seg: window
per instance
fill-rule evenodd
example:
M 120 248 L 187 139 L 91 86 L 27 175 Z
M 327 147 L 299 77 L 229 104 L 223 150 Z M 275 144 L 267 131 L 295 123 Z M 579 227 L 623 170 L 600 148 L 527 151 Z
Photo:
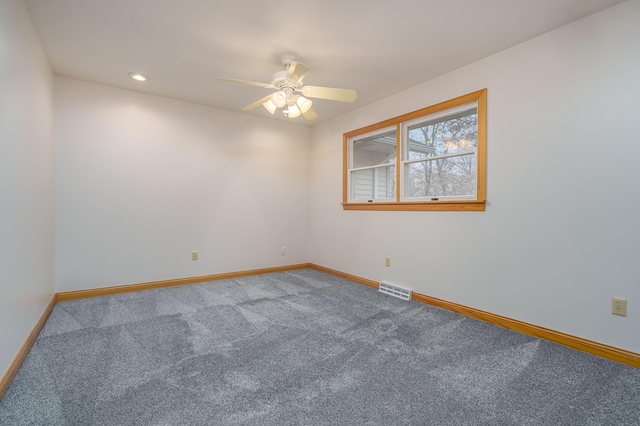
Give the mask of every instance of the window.
M 473 93 L 344 134 L 343 208 L 347 210 L 464 210 L 483 211 L 485 206 L 486 146 L 486 89 Z

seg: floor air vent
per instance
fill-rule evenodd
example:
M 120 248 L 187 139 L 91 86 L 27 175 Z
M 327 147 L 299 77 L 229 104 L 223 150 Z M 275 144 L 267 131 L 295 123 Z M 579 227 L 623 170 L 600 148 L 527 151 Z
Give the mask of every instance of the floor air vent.
M 386 294 L 405 300 L 411 300 L 411 296 L 412 292 L 411 290 L 389 284 L 387 283 L 381 282 L 379 287 L 379 291 Z

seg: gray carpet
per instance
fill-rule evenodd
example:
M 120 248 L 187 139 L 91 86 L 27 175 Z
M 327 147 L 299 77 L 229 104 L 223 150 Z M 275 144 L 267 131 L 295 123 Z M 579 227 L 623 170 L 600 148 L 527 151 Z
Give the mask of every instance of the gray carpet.
M 363 286 L 310 269 L 58 303 L 0 406 L 0 424 L 5 425 L 581 425 L 640 425 L 640 370 L 423 304 L 399 300 Z

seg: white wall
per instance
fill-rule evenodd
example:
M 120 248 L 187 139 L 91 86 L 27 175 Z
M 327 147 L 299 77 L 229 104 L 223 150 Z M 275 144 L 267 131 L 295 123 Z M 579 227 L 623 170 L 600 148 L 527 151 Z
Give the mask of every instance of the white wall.
M 53 158 L 51 138 L 52 118 L 52 73 L 25 7 L 21 0 L 5 0 L 0 3 L 0 121 L 0 376 L 3 375 L 53 296 L 54 290 L 54 237 Z
M 56 194 L 56 288 L 58 292 L 144 282 L 308 262 L 309 182 L 310 130 L 304 127 L 82 81 L 55 76 L 54 126 Z M 199 261 L 191 261 L 191 251 L 199 251 Z M 283 257 L 279 249 L 287 246 L 287 254 Z
M 418 292 L 640 353 L 640 269 L 637 264 L 640 256 L 640 163 L 640 1 L 630 1 L 586 18 L 354 112 L 322 124 L 313 129 L 311 203 L 311 262 L 378 281 L 383 280 L 414 289 Z M 343 211 L 340 205 L 342 182 L 342 133 L 483 88 L 488 88 L 488 202 L 486 212 L 387 212 Z M 613 316 L 609 312 L 612 295 L 629 299 L 628 317 Z M 391 257 L 391 268 L 384 268 L 385 256 Z

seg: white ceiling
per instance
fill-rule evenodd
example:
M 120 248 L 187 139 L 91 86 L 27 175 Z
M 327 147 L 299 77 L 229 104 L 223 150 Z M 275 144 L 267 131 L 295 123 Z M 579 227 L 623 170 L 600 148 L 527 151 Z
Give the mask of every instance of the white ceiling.
M 522 42 L 570 22 L 621 2 L 617 0 L 305 0 L 283 3 L 251 0 L 25 0 L 53 69 L 57 74 L 236 111 L 269 93 L 269 89 L 216 81 L 219 76 L 269 83 L 274 72 L 283 70 L 279 56 L 290 53 L 311 69 L 305 80 L 305 84 L 355 89 L 359 97 L 353 104 L 314 99 L 314 108 L 320 117 L 310 123 L 300 116 L 294 123 L 312 125 L 375 101 Z M 148 83 L 137 83 L 127 76 L 132 70 L 151 76 Z M 271 118 L 261 106 L 250 113 Z M 277 112 L 276 119 L 289 120 Z

